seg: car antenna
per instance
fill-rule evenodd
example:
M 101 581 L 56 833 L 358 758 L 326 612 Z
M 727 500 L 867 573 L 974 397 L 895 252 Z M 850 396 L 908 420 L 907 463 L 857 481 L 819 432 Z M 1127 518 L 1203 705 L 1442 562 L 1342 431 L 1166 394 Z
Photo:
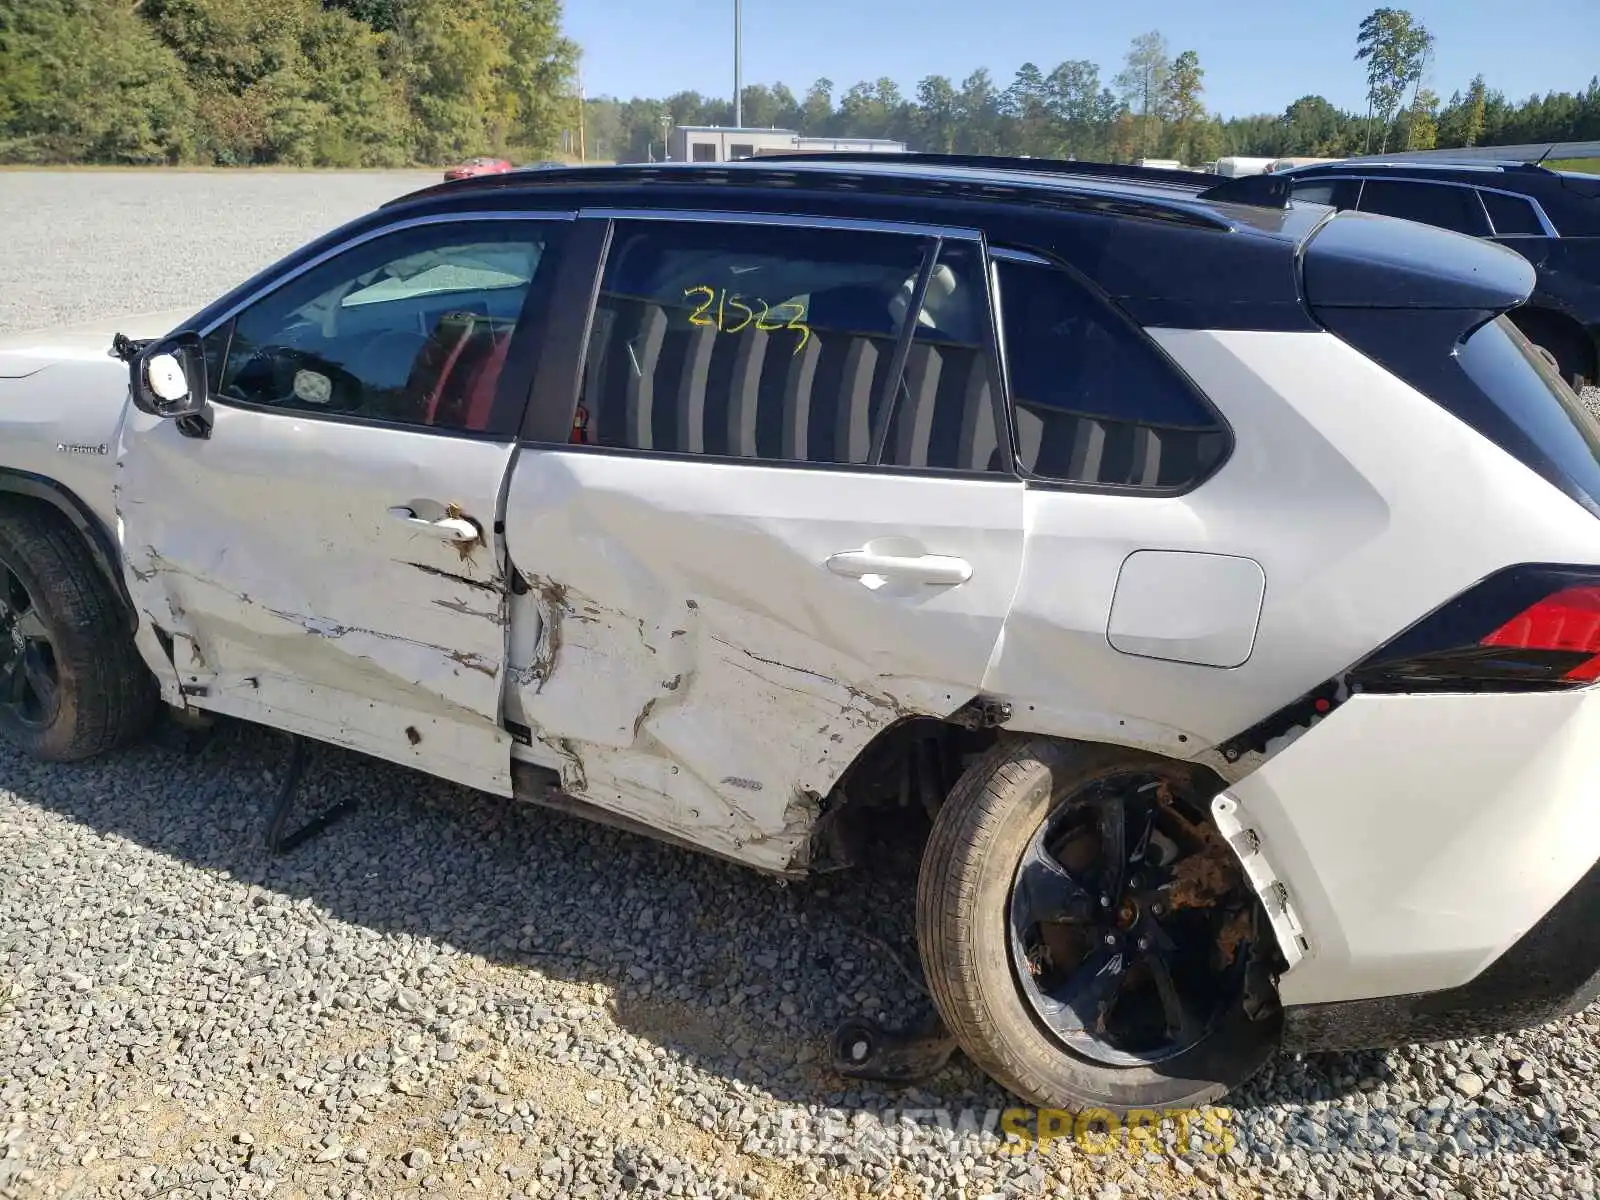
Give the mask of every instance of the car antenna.
M 1557 147 L 1561 143 L 1557 142 L 1552 142 L 1545 152 L 1535 161 L 1534 166 L 1540 166 L 1550 154 L 1554 152 Z

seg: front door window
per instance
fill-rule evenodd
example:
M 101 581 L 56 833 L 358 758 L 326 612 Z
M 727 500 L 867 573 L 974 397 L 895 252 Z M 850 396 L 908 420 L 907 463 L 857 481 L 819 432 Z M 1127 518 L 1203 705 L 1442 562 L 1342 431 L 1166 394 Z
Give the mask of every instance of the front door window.
M 502 428 L 521 398 L 509 396 L 497 411 L 498 387 L 513 335 L 535 281 L 547 280 L 546 257 L 558 223 L 533 221 L 482 221 L 419 226 L 382 236 L 328 260 L 247 307 L 212 335 L 213 394 L 221 402 L 380 421 L 400 425 L 482 433 Z

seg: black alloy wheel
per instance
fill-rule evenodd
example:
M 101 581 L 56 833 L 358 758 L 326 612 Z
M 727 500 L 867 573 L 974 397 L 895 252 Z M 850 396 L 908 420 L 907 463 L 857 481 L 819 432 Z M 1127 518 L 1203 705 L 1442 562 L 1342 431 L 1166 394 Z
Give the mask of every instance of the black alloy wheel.
M 1010 957 L 1019 987 L 1037 1019 L 1061 1046 L 1088 1061 L 1108 1067 L 1152 1066 L 1193 1050 L 1241 1000 L 1248 956 L 1240 951 L 1251 935 L 1253 900 L 1214 829 L 1176 797 L 1171 783 L 1156 772 L 1132 772 L 1098 779 L 1062 801 L 1041 823 L 1017 865 L 1009 906 Z
M 54 647 L 42 616 L 18 574 L 7 564 L 0 562 L 0 708 L 4 708 L 16 723 L 26 728 L 39 729 L 48 726 L 55 717 L 58 709 L 60 680 Z

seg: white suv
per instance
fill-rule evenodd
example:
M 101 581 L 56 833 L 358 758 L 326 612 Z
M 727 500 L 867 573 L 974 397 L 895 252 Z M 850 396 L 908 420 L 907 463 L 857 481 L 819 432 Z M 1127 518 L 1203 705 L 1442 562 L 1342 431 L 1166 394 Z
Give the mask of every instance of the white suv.
M 837 157 L 794 162 L 539 171 L 445 184 L 394 203 L 305 247 L 145 344 L 107 336 L 26 338 L 0 355 L 0 730 L 40 758 L 81 758 L 138 737 L 160 701 L 191 718 L 222 714 L 356 749 L 484 790 L 556 804 L 788 876 L 841 862 L 861 811 L 901 809 L 907 838 L 932 818 L 916 912 L 923 963 L 947 1030 L 972 1058 L 1020 1095 L 1049 1106 L 1158 1107 L 1212 1099 L 1254 1071 L 1277 1046 L 1375 1045 L 1546 1020 L 1588 997 L 1600 958 L 1600 693 L 1600 438 L 1572 394 L 1506 319 L 1534 286 L 1529 263 L 1500 247 L 1422 225 L 1294 202 L 1269 178 L 1223 201 L 1181 174 L 1070 164 Z

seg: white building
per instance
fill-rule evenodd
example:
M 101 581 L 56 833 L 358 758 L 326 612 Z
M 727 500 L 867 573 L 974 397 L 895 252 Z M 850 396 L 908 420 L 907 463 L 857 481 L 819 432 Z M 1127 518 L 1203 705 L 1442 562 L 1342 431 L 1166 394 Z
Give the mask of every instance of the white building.
M 907 152 L 907 143 L 888 139 L 806 137 L 792 130 L 769 128 L 745 128 L 710 126 L 678 126 L 673 131 L 669 145 L 669 155 L 673 160 L 691 162 L 724 162 L 773 154 L 840 151 L 893 154 Z

